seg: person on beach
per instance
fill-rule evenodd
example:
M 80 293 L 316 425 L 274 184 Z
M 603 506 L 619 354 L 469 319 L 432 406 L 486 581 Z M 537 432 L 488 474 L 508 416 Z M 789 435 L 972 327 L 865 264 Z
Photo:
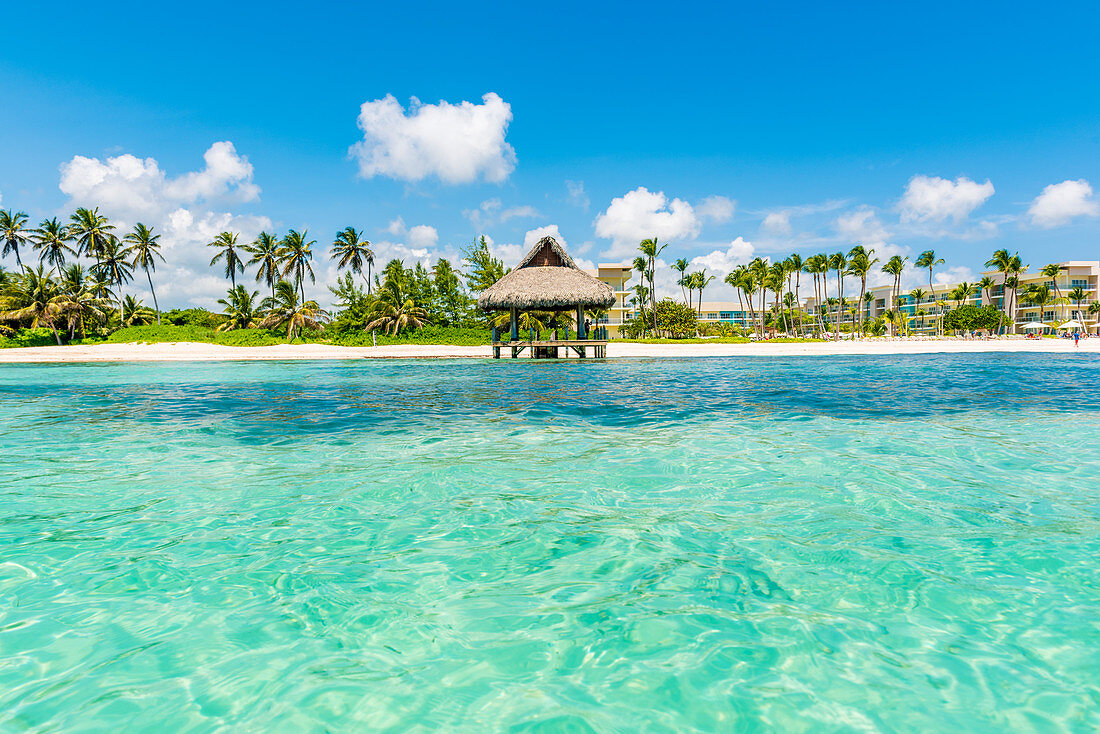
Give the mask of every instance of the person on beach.
M 1075 347 L 1077 347 L 1080 345 L 1078 343 L 1080 338 L 1080 334 L 1078 330 L 1074 330 L 1073 336 Z

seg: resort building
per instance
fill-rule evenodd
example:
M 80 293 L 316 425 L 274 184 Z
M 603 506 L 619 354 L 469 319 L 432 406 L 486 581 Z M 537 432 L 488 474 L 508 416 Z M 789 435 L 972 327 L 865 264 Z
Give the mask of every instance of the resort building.
M 1052 330 L 1056 325 L 1072 319 L 1079 321 L 1091 332 L 1100 328 L 1096 313 L 1089 313 L 1090 306 L 1097 301 L 1100 293 L 1100 261 L 1066 261 L 1059 264 L 1058 277 L 1043 276 L 1036 268 L 1021 274 L 1014 302 L 1014 323 L 1018 325 L 1034 321 L 1050 322 Z M 991 305 L 1001 311 L 1004 307 L 1005 292 L 1003 275 L 995 271 L 985 271 L 979 275 L 988 277 L 995 283 L 991 288 L 979 289 L 976 281 L 969 296 L 957 301 L 950 295 L 961 283 L 933 283 L 934 294 L 926 282 L 911 289 L 903 289 L 899 296 L 898 308 L 910 334 L 933 334 L 938 332 L 944 314 L 961 305 Z M 601 263 L 597 269 L 585 271 L 611 286 L 615 296 L 615 303 L 597 323 L 607 328 L 609 338 L 619 338 L 621 325 L 638 315 L 630 300 L 635 296 L 629 282 L 634 274 L 631 264 L 623 263 Z M 868 287 L 861 307 L 856 306 L 859 295 L 858 283 L 849 278 L 845 280 L 845 309 L 839 317 L 840 324 L 850 327 L 861 320 L 881 318 L 888 310 L 893 286 Z M 740 328 L 753 328 L 753 322 L 746 303 L 733 301 L 702 301 L 698 319 L 705 323 L 728 323 Z M 811 292 L 801 299 L 807 322 L 816 322 L 820 308 L 829 329 L 837 322 L 839 305 L 835 293 L 835 277 L 829 280 L 829 302 L 823 307 L 812 294 L 812 281 L 802 283 L 802 293 Z M 1048 285 L 1054 298 L 1062 302 L 1047 304 L 1042 309 L 1029 303 L 1023 293 L 1032 285 Z M 1067 296 L 1076 288 L 1081 288 L 1085 297 L 1078 303 Z M 762 317 L 757 306 L 756 322 Z M 770 299 L 765 308 L 771 308 Z
M 604 317 L 597 319 L 597 325 L 606 328 L 609 338 L 620 338 L 619 330 L 622 324 L 630 320 L 634 315 L 634 309 L 630 302 L 635 294 L 627 284 L 631 279 L 633 272 L 632 265 L 623 263 L 601 263 L 594 269 L 585 270 L 586 273 L 611 286 L 615 296 L 615 302 L 608 308 Z
M 1016 325 L 1037 321 L 1049 323 L 1052 329 L 1062 322 L 1075 319 L 1090 330 L 1097 329 L 1096 313 L 1089 314 L 1089 306 L 1096 301 L 1100 279 L 1100 261 L 1067 261 L 1058 264 L 1059 271 L 1056 277 L 1042 275 L 1038 270 L 1027 270 L 1019 276 L 1015 296 L 1012 301 L 1013 321 Z M 953 299 L 952 293 L 961 283 L 933 283 L 934 294 L 926 283 L 898 294 L 898 308 L 911 333 L 930 334 L 938 331 L 944 314 L 961 305 L 991 305 L 1003 311 L 1005 298 L 1004 275 L 995 271 L 986 271 L 980 274 L 991 279 L 995 285 L 985 289 L 979 288 L 978 282 L 971 283 L 971 294 L 960 300 Z M 845 307 L 838 317 L 839 304 L 834 293 L 823 307 L 812 295 L 804 300 L 803 308 L 810 319 L 816 319 L 819 311 L 829 325 L 839 323 L 849 326 L 861 320 L 880 318 L 888 311 L 893 286 L 886 285 L 867 289 L 862 306 L 858 306 L 859 291 L 845 293 Z M 1044 285 L 1050 287 L 1052 299 L 1062 302 L 1046 304 L 1041 308 L 1028 302 L 1025 293 L 1030 287 Z M 1069 299 L 1069 294 L 1076 288 L 1081 288 L 1084 298 L 1078 303 Z

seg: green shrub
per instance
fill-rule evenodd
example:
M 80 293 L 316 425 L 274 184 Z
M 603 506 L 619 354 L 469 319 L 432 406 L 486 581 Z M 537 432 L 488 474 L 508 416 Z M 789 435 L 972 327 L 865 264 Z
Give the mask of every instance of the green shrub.
M 434 326 L 426 326 L 421 329 L 414 331 L 403 332 L 395 336 L 389 336 L 377 333 L 377 345 L 422 344 L 467 346 L 487 345 L 491 343 L 491 333 L 489 329 Z M 360 331 L 345 331 L 326 335 L 331 343 L 340 346 L 371 346 L 373 342 L 371 333 Z
M 217 333 L 212 341 L 220 345 L 241 347 L 264 346 L 286 343 L 285 334 L 259 329 L 239 329 L 235 330 Z
M 202 308 L 189 308 L 187 309 L 174 309 L 164 312 L 161 319 L 163 325 L 186 326 L 199 326 L 213 329 L 225 321 L 225 317 Z
M 35 329 L 19 329 L 11 337 L 0 337 L 0 348 L 13 348 L 47 346 L 56 346 L 57 342 L 52 330 L 48 328 L 37 328 Z
M 139 343 L 192 342 L 211 343 L 215 341 L 216 332 L 211 328 L 193 325 L 143 325 L 123 328 L 112 333 L 105 341 L 112 343 Z

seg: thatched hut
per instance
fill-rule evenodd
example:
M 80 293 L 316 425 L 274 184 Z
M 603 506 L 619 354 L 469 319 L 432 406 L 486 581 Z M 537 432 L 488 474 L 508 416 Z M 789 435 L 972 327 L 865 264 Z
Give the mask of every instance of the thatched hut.
M 584 309 L 606 309 L 614 304 L 615 296 L 612 287 L 582 271 L 554 238 L 547 236 L 539 240 L 518 265 L 496 283 L 482 292 L 478 300 L 478 307 L 487 311 L 510 311 L 511 341 L 518 342 L 518 316 L 520 312 L 537 310 L 548 311 L 576 311 L 578 340 L 587 340 L 584 316 Z

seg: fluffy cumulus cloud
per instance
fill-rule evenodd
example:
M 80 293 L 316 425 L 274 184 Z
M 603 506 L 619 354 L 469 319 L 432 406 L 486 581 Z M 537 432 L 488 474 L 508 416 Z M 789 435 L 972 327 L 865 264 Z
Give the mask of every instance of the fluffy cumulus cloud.
M 349 152 L 358 162 L 360 175 L 365 178 L 384 176 L 411 182 L 434 177 L 447 184 L 469 183 L 481 179 L 490 182 L 503 182 L 516 167 L 515 150 L 506 141 L 507 128 L 512 118 L 511 106 L 494 92 L 483 96 L 481 105 L 466 101 L 454 105 L 443 100 L 437 104 L 422 104 L 414 97 L 407 111 L 392 95 L 362 104 L 357 122 L 364 138 L 352 146 Z
M 1060 183 L 1046 186 L 1039 196 L 1035 198 L 1028 210 L 1028 215 L 1032 224 L 1044 228 L 1049 228 L 1067 224 L 1073 219 L 1081 216 L 1100 217 L 1100 203 L 1093 199 L 1093 190 L 1087 179 L 1067 180 Z
M 943 178 L 918 175 L 910 179 L 898 207 L 902 222 L 942 222 L 950 218 L 957 223 L 961 222 L 994 194 L 994 187 L 989 180 L 980 184 L 968 178 L 960 177 L 953 181 Z
M 704 269 L 710 274 L 715 274 L 722 276 L 732 271 L 739 265 L 745 264 L 753 258 L 754 250 L 752 243 L 743 239 L 743 237 L 738 237 L 723 249 L 716 249 L 705 255 L 695 257 L 691 261 L 692 269 Z
M 213 306 L 226 290 L 226 282 L 209 268 L 210 251 L 205 246 L 221 231 L 239 232 L 241 242 L 248 242 L 272 223 L 265 217 L 232 211 L 240 205 L 259 200 L 260 189 L 253 181 L 253 168 L 247 158 L 238 154 L 230 141 L 215 142 L 204 154 L 204 167 L 173 177 L 167 175 L 154 158 L 141 158 L 128 154 L 101 159 L 77 156 L 60 166 L 60 190 L 69 197 L 63 209 L 69 211 L 78 206 L 99 207 L 102 213 L 111 218 L 119 233 L 123 233 L 140 221 L 160 232 L 165 263 L 158 268 L 158 297 L 162 304 Z M 138 278 L 134 283 L 134 292 L 148 299 Z
M 699 235 L 701 223 L 693 207 L 686 201 L 676 198 L 670 201 L 663 192 L 651 192 L 644 187 L 640 187 L 620 197 L 614 198 L 606 211 L 597 216 L 595 223 L 597 237 L 613 240 L 607 254 L 612 257 L 621 257 L 634 251 L 642 239 L 656 237 L 662 240 L 693 239 Z
M 716 223 L 723 223 L 729 221 L 733 216 L 736 205 L 734 201 L 728 198 L 720 196 L 710 196 L 701 201 L 696 208 L 696 212 L 698 216 Z

